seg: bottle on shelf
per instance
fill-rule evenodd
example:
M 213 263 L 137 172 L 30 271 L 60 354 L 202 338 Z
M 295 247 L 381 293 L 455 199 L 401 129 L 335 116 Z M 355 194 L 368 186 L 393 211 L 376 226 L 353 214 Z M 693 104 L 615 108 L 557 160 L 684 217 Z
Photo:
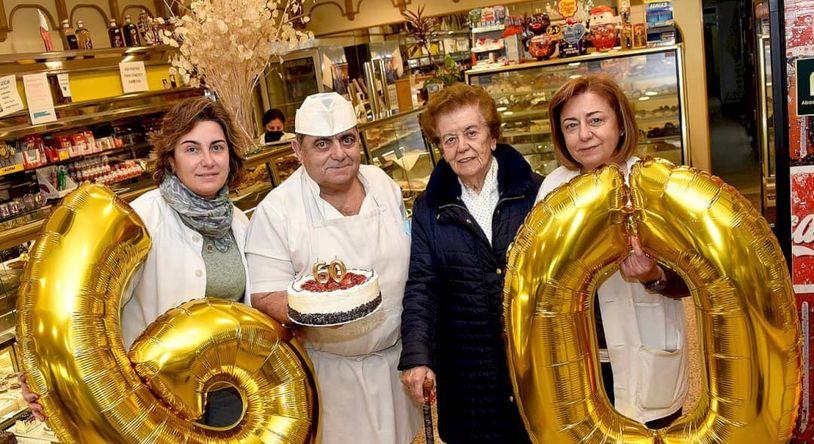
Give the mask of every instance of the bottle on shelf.
M 125 43 L 122 31 L 117 25 L 115 19 L 111 18 L 109 22 L 109 27 L 108 31 L 110 43 L 112 48 L 118 48 L 125 47 Z
M 624 49 L 633 49 L 633 27 L 630 16 L 631 13 L 629 0 L 625 0 L 620 3 L 620 14 L 622 26 L 620 35 L 621 47 Z
M 63 93 L 63 91 L 59 84 L 59 80 L 57 75 L 52 74 L 47 76 L 54 103 L 59 104 L 70 103 L 71 101 L 70 96 L 66 97 Z
M 171 73 L 169 76 L 169 79 L 171 88 L 176 88 L 177 86 L 175 75 Z
M 77 23 L 76 36 L 78 41 L 78 45 L 79 49 L 93 49 L 92 39 L 89 31 L 85 28 L 82 20 L 78 20 Z
M 139 14 L 137 27 L 140 38 L 141 44 L 145 46 L 150 46 L 156 44 L 155 36 L 151 22 L 149 16 L 144 11 Z
M 125 15 L 125 22 L 122 28 L 123 33 L 126 46 L 131 47 L 137 46 L 141 46 L 141 41 L 138 29 L 136 25 L 132 23 L 131 16 L 129 15 Z
M 79 49 L 79 46 L 77 36 L 74 30 L 70 25 L 69 20 L 65 19 L 66 20 L 62 20 L 61 29 L 62 36 L 64 49 L 69 50 L 74 50 Z

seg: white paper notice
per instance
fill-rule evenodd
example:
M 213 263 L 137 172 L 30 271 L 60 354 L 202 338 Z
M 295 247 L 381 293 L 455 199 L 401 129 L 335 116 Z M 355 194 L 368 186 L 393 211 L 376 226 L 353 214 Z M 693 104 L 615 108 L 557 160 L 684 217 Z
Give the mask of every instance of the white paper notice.
M 19 111 L 24 108 L 19 92 L 17 88 L 16 76 L 12 75 L 0 77 L 0 116 L 8 115 Z
M 404 66 L 403 68 L 404 63 L 401 54 L 400 49 L 396 48 L 392 54 L 392 64 L 394 69 L 396 73 L 396 77 L 399 78 L 404 74 Z
M 53 99 L 47 77 L 45 73 L 38 74 L 23 75 L 23 82 L 27 104 L 32 125 L 56 121 L 57 117 L 54 108 Z
M 70 90 L 69 81 L 69 73 L 63 73 L 61 74 L 57 74 L 57 78 L 59 86 L 61 90 L 63 97 L 71 97 L 72 95 Z
M 119 65 L 123 91 L 125 94 L 134 92 L 147 91 L 149 90 L 145 66 L 143 61 L 139 61 L 135 62 L 121 62 Z
M 323 54 L 321 79 L 323 85 L 329 88 L 333 88 L 333 63 L 329 57 L 325 54 Z

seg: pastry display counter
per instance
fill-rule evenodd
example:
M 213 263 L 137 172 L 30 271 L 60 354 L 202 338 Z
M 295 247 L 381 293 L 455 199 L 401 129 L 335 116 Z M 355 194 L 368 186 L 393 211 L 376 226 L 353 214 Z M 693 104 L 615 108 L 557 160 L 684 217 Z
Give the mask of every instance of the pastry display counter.
M 547 109 L 550 98 L 559 87 L 570 78 L 593 73 L 602 73 L 608 75 L 619 83 L 633 106 L 639 130 L 639 154 L 662 157 L 678 164 L 684 163 L 687 157 L 686 107 L 684 97 L 682 52 L 681 44 L 668 47 L 602 53 L 480 70 L 471 70 L 466 73 L 466 81 L 470 84 L 483 87 L 495 100 L 503 121 L 501 140 L 516 147 L 538 173 L 546 175 L 558 166 L 554 156 Z
M 360 125 L 359 129 L 368 162 L 383 169 L 401 188 L 406 207 L 410 210 L 415 199 L 426 187 L 431 173 L 438 159 L 438 152 L 431 149 L 420 128 L 418 117 L 424 109 L 420 109 L 399 114 L 383 119 L 369 123 Z

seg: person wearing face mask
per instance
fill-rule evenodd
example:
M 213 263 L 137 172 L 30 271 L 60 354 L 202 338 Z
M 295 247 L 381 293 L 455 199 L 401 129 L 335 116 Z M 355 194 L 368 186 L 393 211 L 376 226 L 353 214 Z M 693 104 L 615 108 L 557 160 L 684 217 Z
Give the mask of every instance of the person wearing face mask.
M 630 237 L 631 254 L 620 265 L 620 269 L 599 286 L 594 299 L 600 362 L 604 387 L 610 401 L 619 412 L 654 429 L 668 426 L 682 414 L 682 407 L 688 391 L 689 362 L 685 331 L 683 304 L 679 299 L 690 295 L 687 286 L 678 274 L 644 254 L 637 237 Z M 633 154 L 637 145 L 638 130 L 631 104 L 617 84 L 605 75 L 590 75 L 568 81 L 555 92 L 549 104 L 549 116 L 555 147 L 554 153 L 561 166 L 546 177 L 537 198 L 542 201 L 551 191 L 580 174 L 611 164 L 617 164 L 626 176 L 638 158 Z
M 294 138 L 294 135 L 283 131 L 286 119 L 282 111 L 273 107 L 264 113 L 262 121 L 265 133 L 260 136 L 260 140 L 258 141 L 261 145 L 281 141 L 289 140 Z
M 402 381 L 416 401 L 423 401 L 423 385 L 427 379 L 437 384 L 438 418 L 439 435 L 445 443 L 530 443 L 513 396 L 502 335 L 502 291 L 507 249 L 534 203 L 542 178 L 533 172 L 521 154 L 509 145 L 499 144 L 501 120 L 494 101 L 483 88 L 455 83 L 432 95 L 421 118 L 421 127 L 430 140 L 441 148 L 443 157 L 432 173 L 425 192 L 416 200 L 413 210 L 410 268 L 403 304 L 402 335 L 404 344 L 399 366 Z
M 287 311 L 287 289 L 297 277 L 310 273 L 315 262 L 340 259 L 350 268 L 373 269 L 378 274 L 382 300 L 381 307 L 368 317 L 337 327 L 297 327 L 297 335 L 302 341 L 314 365 L 320 392 L 321 442 L 325 444 L 364 443 L 406 444 L 412 442 L 420 427 L 419 411 L 399 382 L 396 368 L 401 349 L 400 331 L 401 305 L 408 266 L 410 242 L 405 209 L 400 188 L 385 172 L 375 166 L 361 165 L 360 137 L 353 105 L 336 92 L 310 95 L 295 114 L 296 139 L 291 144 L 302 165 L 287 180 L 269 193 L 257 207 L 252 219 L 247 238 L 247 258 L 252 286 L 251 305 L 285 324 L 291 324 Z
M 249 282 L 244 254 L 245 237 L 249 222 L 244 213 L 233 205 L 228 195 L 228 189 L 240 181 L 243 166 L 242 149 L 251 143 L 237 127 L 228 111 L 219 103 L 203 97 L 195 97 L 179 102 L 163 116 L 161 131 L 152 141 L 156 158 L 155 180 L 159 187 L 142 195 L 130 204 L 143 222 L 153 244 L 143 264 L 136 272 L 123 296 L 121 320 L 124 346 L 127 350 L 146 327 L 167 311 L 189 300 L 211 297 L 243 302 L 249 292 Z M 236 390 L 231 388 L 209 392 L 203 423 L 213 426 L 228 426 L 238 421 L 242 413 L 242 401 Z M 23 394 L 31 410 L 42 419 L 42 406 L 34 401 L 38 398 L 23 384 Z

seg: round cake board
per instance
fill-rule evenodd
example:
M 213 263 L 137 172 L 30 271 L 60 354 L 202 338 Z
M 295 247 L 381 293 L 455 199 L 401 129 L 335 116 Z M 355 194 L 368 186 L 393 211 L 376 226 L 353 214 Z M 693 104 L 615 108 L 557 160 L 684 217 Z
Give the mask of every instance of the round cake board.
M 292 318 L 292 323 L 303 326 L 312 327 L 333 327 L 345 325 L 354 322 L 364 319 L 376 313 L 380 309 L 382 304 L 382 300 L 380 298 L 378 303 L 375 308 L 365 315 L 358 318 L 343 322 L 327 324 L 311 324 L 303 322 L 300 322 Z

